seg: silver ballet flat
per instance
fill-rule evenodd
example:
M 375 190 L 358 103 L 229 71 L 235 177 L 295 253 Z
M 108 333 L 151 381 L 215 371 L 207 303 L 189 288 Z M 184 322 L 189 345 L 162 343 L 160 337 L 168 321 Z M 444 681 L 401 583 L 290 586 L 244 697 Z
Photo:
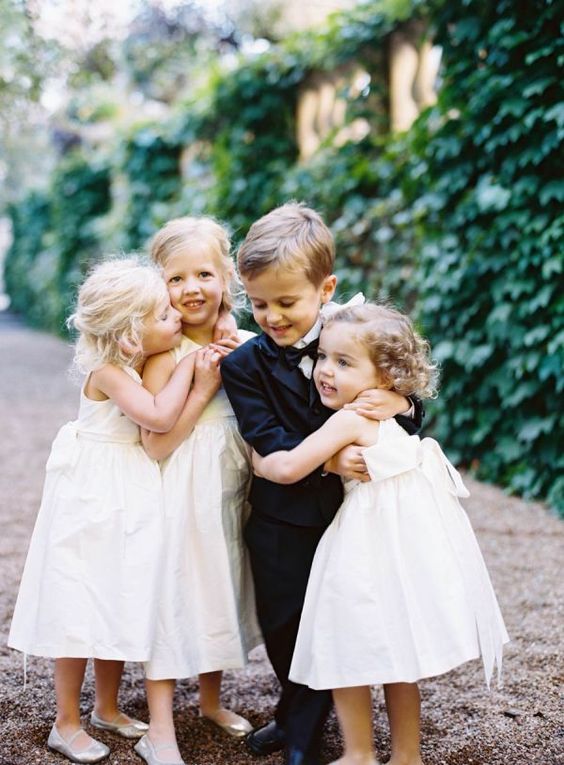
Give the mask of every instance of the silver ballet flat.
M 147 732 L 149 727 L 147 723 L 131 718 L 129 723 L 118 723 L 119 715 L 112 721 L 108 722 L 100 718 L 92 711 L 90 717 L 90 721 L 93 726 L 103 730 L 110 731 L 128 739 L 136 739 L 140 738 Z
M 221 723 L 211 718 L 204 715 L 200 716 L 208 723 L 218 728 L 229 735 L 234 737 L 241 738 L 245 736 L 254 729 L 250 722 L 238 714 L 238 721 L 234 723 Z
M 104 759 L 109 756 L 110 750 L 106 745 L 101 742 L 94 740 L 88 748 L 81 751 L 77 752 L 72 749 L 72 743 L 83 729 L 78 730 L 66 741 L 58 731 L 55 725 L 53 725 L 48 740 L 47 744 L 49 748 L 62 754 L 74 763 L 95 763 Z
M 145 735 L 134 745 L 134 751 L 149 765 L 185 765 L 184 761 L 181 760 L 175 763 L 165 763 L 157 756 L 157 752 L 175 745 L 174 744 L 168 743 L 162 744 L 155 746 L 147 735 Z

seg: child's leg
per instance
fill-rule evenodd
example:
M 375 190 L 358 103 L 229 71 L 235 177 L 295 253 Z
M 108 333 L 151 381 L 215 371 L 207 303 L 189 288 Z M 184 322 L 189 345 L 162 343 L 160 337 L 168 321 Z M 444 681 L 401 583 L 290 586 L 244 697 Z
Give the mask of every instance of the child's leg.
M 416 683 L 397 683 L 384 685 L 384 690 L 391 734 L 391 758 L 388 765 L 422 765 L 420 746 L 420 696 L 418 687 Z
M 55 724 L 58 732 L 66 742 L 81 728 L 80 709 L 80 696 L 87 660 L 76 658 L 60 658 L 55 660 L 55 688 L 57 711 Z M 72 747 L 74 751 L 78 753 L 86 749 L 92 744 L 93 740 L 84 730 L 73 740 Z
M 331 765 L 378 765 L 373 744 L 372 713 L 372 704 L 369 686 L 359 686 L 332 690 L 337 714 L 344 739 L 345 749 L 343 757 Z
M 154 747 L 158 748 L 158 757 L 164 763 L 177 763 L 181 761 L 181 757 L 177 744 L 173 718 L 173 699 L 175 687 L 175 680 L 145 680 L 150 719 L 148 736 Z
M 222 675 L 220 671 L 199 674 L 200 702 L 200 711 L 202 716 L 212 721 L 225 731 L 231 735 L 238 736 L 242 736 L 251 731 L 252 727 L 246 719 L 235 713 L 222 707 L 221 705 L 220 698 Z
M 94 659 L 95 681 L 95 702 L 94 711 L 98 717 L 107 722 L 114 722 L 120 714 L 118 706 L 118 694 L 124 666 L 124 661 L 115 661 Z M 123 720 L 119 719 L 119 723 L 126 722 L 128 718 L 122 714 Z
M 144 735 L 148 728 L 147 724 L 143 722 L 130 717 L 118 709 L 118 696 L 124 665 L 124 661 L 94 659 L 95 673 L 95 688 L 96 692 L 94 709 L 90 718 L 91 723 L 96 727 L 114 732 L 126 738 L 138 738 Z

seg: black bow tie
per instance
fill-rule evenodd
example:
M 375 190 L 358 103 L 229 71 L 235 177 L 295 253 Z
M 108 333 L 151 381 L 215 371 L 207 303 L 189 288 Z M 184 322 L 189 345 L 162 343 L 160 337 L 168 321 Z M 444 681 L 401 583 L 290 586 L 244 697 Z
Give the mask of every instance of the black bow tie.
M 282 349 L 282 354 L 284 357 L 289 368 L 293 369 L 299 366 L 301 360 L 306 356 L 316 361 L 319 339 L 315 339 L 303 348 L 296 348 L 292 346 L 289 346 Z

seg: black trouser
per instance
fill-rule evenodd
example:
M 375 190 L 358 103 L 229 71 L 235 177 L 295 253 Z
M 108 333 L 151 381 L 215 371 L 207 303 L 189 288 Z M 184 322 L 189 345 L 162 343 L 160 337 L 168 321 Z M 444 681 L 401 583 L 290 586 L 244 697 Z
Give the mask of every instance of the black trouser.
M 323 725 L 331 707 L 331 691 L 317 691 L 290 681 L 288 677 L 309 575 L 314 554 L 325 527 L 303 527 L 286 524 L 253 512 L 245 530 L 245 539 L 249 549 L 257 603 L 257 614 L 264 638 L 267 653 L 282 688 L 275 716 L 277 724 L 286 731 L 288 745 L 317 756 Z

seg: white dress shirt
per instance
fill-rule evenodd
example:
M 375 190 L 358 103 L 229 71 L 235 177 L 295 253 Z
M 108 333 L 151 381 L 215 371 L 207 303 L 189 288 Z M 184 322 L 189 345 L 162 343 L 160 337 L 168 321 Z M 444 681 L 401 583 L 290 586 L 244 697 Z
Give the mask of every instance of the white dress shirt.
M 320 317 L 308 332 L 292 346 L 299 349 L 306 347 L 310 343 L 318 338 L 320 334 L 322 325 Z M 298 365 L 304 375 L 307 379 L 311 379 L 314 365 L 314 360 L 308 356 L 304 356 L 300 361 Z

